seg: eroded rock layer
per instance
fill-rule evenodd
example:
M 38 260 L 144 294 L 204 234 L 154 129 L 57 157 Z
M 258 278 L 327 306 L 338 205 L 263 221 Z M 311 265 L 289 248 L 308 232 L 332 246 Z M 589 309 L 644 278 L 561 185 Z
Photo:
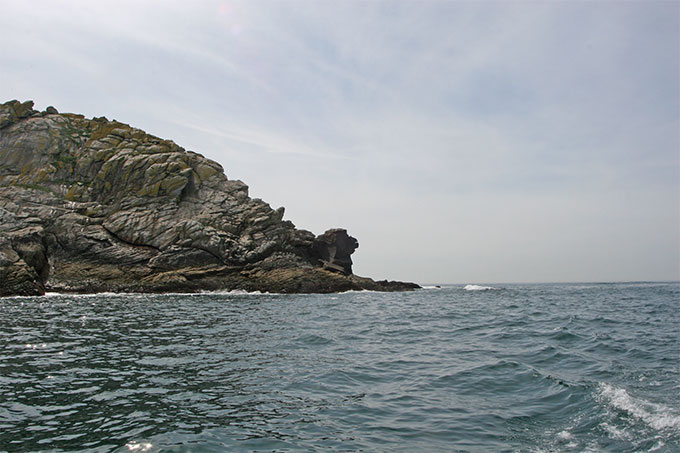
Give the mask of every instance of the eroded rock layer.
M 32 102 L 11 101 L 0 105 L 0 296 L 44 294 L 45 290 L 84 292 L 118 291 L 133 292 L 186 291 L 243 289 L 276 292 L 331 292 L 355 289 L 406 290 L 418 285 L 398 282 L 378 282 L 352 275 L 350 256 L 359 243 L 342 229 L 331 230 L 318 237 L 283 220 L 284 208 L 272 209 L 266 202 L 248 197 L 248 187 L 241 181 L 228 179 L 219 163 L 125 124 L 103 118 L 87 119 L 77 114 L 60 114 L 51 106 L 43 112 L 34 111 Z

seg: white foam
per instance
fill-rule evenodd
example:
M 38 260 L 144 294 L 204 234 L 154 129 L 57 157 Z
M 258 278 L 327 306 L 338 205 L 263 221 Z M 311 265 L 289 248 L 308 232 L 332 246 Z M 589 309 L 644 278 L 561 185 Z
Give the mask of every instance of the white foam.
M 625 431 L 605 422 L 604 422 L 599 425 L 608 433 L 610 438 L 618 440 L 630 440 L 630 434 Z
M 211 295 L 273 295 L 279 293 L 272 293 L 256 291 L 236 290 L 218 290 L 212 291 L 206 290 L 197 292 L 156 292 L 145 293 L 137 292 L 110 292 L 88 293 L 67 293 L 49 292 L 45 293 L 44 297 L 59 297 L 82 298 L 115 297 L 124 297 L 147 298 L 169 296 L 180 296 L 184 297 L 188 296 Z
M 664 447 L 666 443 L 661 440 L 659 440 L 649 451 L 649 452 L 656 451 Z
M 483 286 L 471 284 L 467 284 L 463 289 L 469 291 L 478 291 L 493 290 L 498 289 L 493 287 L 487 286 Z
M 149 450 L 154 446 L 150 443 L 143 443 L 131 442 L 125 445 L 127 447 L 129 451 L 137 451 L 144 452 Z
M 608 384 L 602 382 L 599 386 L 599 395 L 601 400 L 607 405 L 621 411 L 624 411 L 643 422 L 649 426 L 657 430 L 673 430 L 680 431 L 680 415 L 674 413 L 672 409 L 663 405 L 649 402 L 638 398 L 633 397 L 624 389 Z
M 40 300 L 41 297 L 42 299 L 42 296 L 2 296 L 1 298 L 0 296 L 0 300 L 20 300 L 22 305 L 24 304 L 23 300 L 29 300 L 31 299 L 36 300 L 34 299 Z
M 65 292 L 61 293 L 57 292 L 46 292 L 43 297 L 48 298 L 76 298 L 80 299 L 85 298 L 111 297 L 124 296 L 135 296 L 139 297 L 145 295 L 142 293 L 129 293 L 123 292 L 119 293 L 111 292 L 87 293 L 73 293 Z
M 566 441 L 573 439 L 573 434 L 571 433 L 567 430 L 563 430 L 556 435 L 559 440 Z
M 363 289 L 361 290 L 352 290 L 342 291 L 338 293 L 341 294 L 350 294 L 371 293 L 381 293 L 381 291 L 373 290 L 369 290 Z
M 200 294 L 203 295 L 253 295 L 257 296 L 262 295 L 273 295 L 277 293 L 272 293 L 256 291 L 250 291 L 235 289 L 233 290 L 227 290 L 205 291 L 201 291 L 197 293 L 177 293 L 177 295 L 187 296 Z M 167 294 L 171 294 L 176 295 L 173 293 L 164 293 Z

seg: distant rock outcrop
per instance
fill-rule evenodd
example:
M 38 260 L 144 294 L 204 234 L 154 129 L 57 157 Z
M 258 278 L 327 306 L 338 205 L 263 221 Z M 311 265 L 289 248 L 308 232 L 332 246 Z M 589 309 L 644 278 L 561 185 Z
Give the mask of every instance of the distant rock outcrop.
M 351 255 L 359 243 L 342 229 L 330 230 L 318 237 L 283 220 L 284 208 L 272 209 L 266 202 L 248 197 L 248 187 L 241 181 L 228 179 L 219 163 L 120 122 L 59 112 L 52 106 L 42 112 L 34 111 L 32 102 L 11 101 L 0 105 L 0 295 L 37 295 L 50 291 L 96 292 L 106 291 L 147 292 L 238 289 L 277 292 L 331 292 L 358 289 L 400 291 L 419 287 L 413 283 L 379 282 L 352 275 Z

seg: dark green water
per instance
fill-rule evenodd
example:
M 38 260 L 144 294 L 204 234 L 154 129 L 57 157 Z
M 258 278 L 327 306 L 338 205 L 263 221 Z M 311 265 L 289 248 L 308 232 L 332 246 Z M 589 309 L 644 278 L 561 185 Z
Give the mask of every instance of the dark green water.
M 644 283 L 634 284 L 536 285 L 495 285 L 497 290 L 465 290 L 462 285 L 397 294 L 361 292 L 330 295 L 251 295 L 243 294 L 50 296 L 42 298 L 0 298 L 0 451 L 480 451 L 573 452 L 588 451 L 680 451 L 680 283 Z

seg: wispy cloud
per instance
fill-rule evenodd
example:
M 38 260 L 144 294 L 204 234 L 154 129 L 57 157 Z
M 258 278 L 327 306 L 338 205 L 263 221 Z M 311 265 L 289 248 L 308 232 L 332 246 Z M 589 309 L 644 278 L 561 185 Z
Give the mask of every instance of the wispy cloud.
M 293 154 L 311 157 L 330 159 L 342 159 L 347 157 L 341 155 L 315 148 L 311 148 L 301 143 L 297 143 L 291 142 L 284 137 L 276 136 L 269 133 L 263 130 L 255 130 L 243 128 L 237 128 L 236 132 L 232 132 L 228 129 L 210 127 L 200 124 L 195 124 L 183 122 L 176 125 L 178 126 L 187 127 L 199 132 L 221 137 L 233 142 L 248 145 L 253 145 L 265 152 L 281 154 Z
M 246 180 L 263 198 L 285 207 L 296 224 L 316 230 L 345 224 L 357 232 L 362 245 L 356 268 L 390 277 L 407 278 L 423 265 L 431 280 L 451 280 L 473 268 L 480 279 L 586 279 L 554 256 L 570 256 L 569 263 L 592 260 L 605 268 L 607 253 L 621 261 L 635 254 L 641 265 L 630 269 L 612 262 L 612 278 L 626 278 L 633 273 L 668 278 L 678 274 L 680 175 L 679 9 L 676 2 L 466 2 L 344 1 L 335 4 L 303 0 L 261 1 L 145 2 L 5 1 L 0 27 L 12 43 L 0 49 L 0 90 L 5 98 L 35 98 L 38 104 L 124 120 L 223 163 L 230 176 Z M 418 266 L 396 265 L 397 257 L 385 252 L 406 237 L 419 238 L 402 253 L 423 258 Z M 494 251 L 503 245 L 525 259 L 489 266 Z M 489 247 L 467 247 L 468 238 Z M 645 213 L 641 221 L 630 214 Z

